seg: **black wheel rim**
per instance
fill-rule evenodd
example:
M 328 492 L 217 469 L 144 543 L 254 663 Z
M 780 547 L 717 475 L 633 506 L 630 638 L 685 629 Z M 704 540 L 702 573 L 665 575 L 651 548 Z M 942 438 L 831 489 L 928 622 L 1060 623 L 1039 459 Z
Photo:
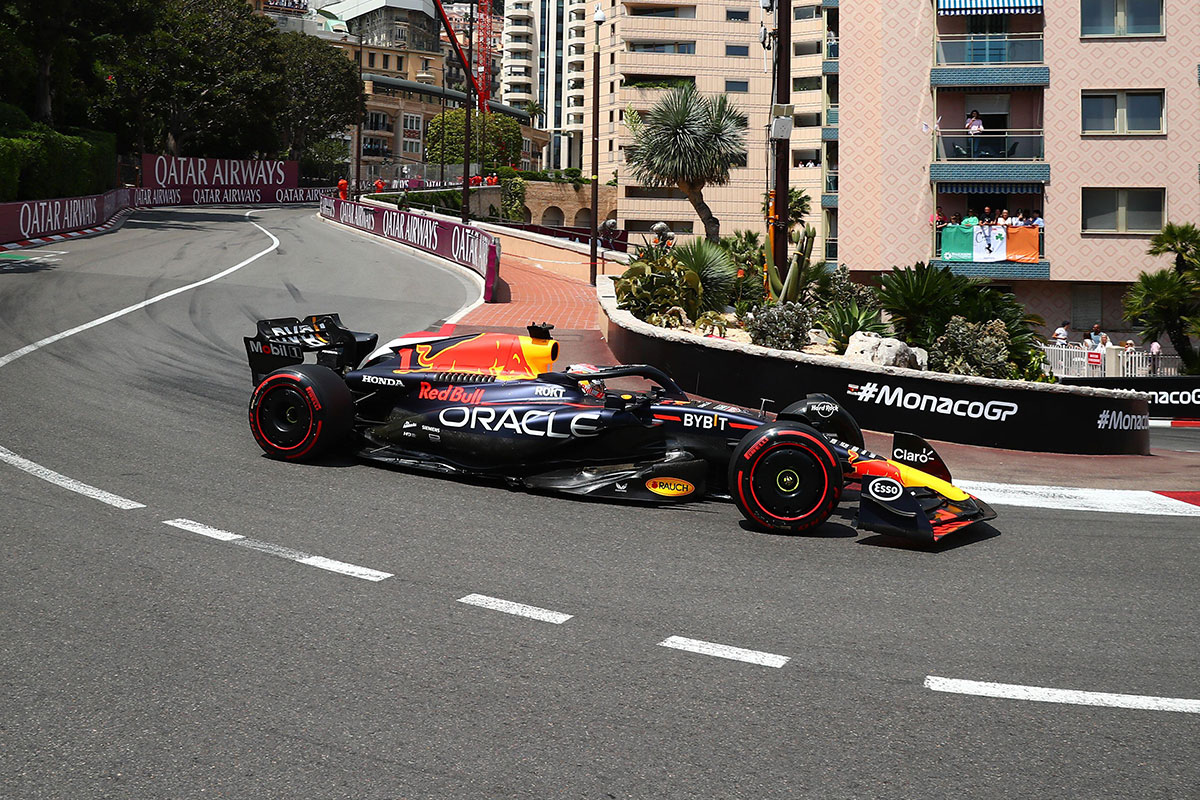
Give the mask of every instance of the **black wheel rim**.
M 312 422 L 311 410 L 307 398 L 296 388 L 289 385 L 271 389 L 260 401 L 259 412 L 260 429 L 263 435 L 272 445 L 284 449 L 294 447 L 303 441 L 310 431 Z
M 776 518 L 791 520 L 808 516 L 819 508 L 828 490 L 828 484 L 822 464 L 807 450 L 793 447 L 781 447 L 767 453 L 754 464 L 751 482 L 754 496 L 762 509 Z

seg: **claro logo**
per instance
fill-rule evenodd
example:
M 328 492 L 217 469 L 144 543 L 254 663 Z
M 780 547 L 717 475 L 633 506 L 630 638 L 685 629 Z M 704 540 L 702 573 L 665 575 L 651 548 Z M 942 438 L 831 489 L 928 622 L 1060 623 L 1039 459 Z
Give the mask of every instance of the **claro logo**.
M 1018 412 L 1019 406 L 1015 403 L 1004 401 L 975 401 L 906 391 L 903 387 L 891 387 L 870 382 L 861 385 L 849 384 L 846 393 L 863 403 L 873 403 L 912 410 L 977 419 L 1002 422 Z
M 663 478 L 653 478 L 647 481 L 645 485 L 648 490 L 656 494 L 667 497 L 675 497 L 689 495 L 695 491 L 694 485 L 687 481 L 675 478 L 665 477 Z
M 928 449 L 923 449 L 920 453 L 899 447 L 893 449 L 892 460 L 910 464 L 916 463 L 927 464 L 933 460 L 933 452 Z
M 887 477 L 880 477 L 870 483 L 867 492 L 870 497 L 882 503 L 889 503 L 898 499 L 903 493 L 903 487 L 897 480 Z

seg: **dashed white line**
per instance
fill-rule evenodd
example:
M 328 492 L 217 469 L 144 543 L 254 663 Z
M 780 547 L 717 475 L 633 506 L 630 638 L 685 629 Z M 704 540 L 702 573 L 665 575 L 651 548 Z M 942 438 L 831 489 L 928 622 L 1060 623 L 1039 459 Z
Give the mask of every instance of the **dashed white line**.
M 1150 710 L 1200 713 L 1200 700 L 1139 695 L 1095 692 L 977 681 L 927 676 L 923 685 L 934 691 L 1027 701 Z
M 680 650 L 776 668 L 782 668 L 791 658 L 766 652 L 752 650 L 678 636 L 671 636 L 658 645 Z
M 162 522 L 167 525 L 222 541 L 233 541 L 246 538 L 244 536 L 215 528 L 193 521 L 185 519 L 175 519 Z
M 129 510 L 146 507 L 143 504 L 97 488 L 59 473 L 20 456 L 5 448 L 0 447 L 0 460 L 50 483 L 123 510 Z
M 393 574 L 357 565 L 307 553 L 216 528 L 191 520 L 181 518 L 162 522 L 167 525 L 214 539 L 232 543 L 242 547 L 306 565 L 369 581 L 378 582 L 394 576 Z
M 493 610 L 555 624 L 561 624 L 571 619 L 572 615 L 478 594 L 471 594 L 458 599 L 459 602 Z

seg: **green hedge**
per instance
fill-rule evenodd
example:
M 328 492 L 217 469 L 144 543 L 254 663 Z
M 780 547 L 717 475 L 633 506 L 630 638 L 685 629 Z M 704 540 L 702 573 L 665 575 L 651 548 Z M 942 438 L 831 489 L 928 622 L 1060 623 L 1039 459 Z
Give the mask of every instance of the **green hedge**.
M 116 163 L 116 136 L 110 133 L 86 130 L 75 130 L 70 133 L 57 132 L 45 125 L 35 124 L 26 130 L 0 138 L 0 202 L 19 200 L 82 196 L 101 193 L 114 187 Z

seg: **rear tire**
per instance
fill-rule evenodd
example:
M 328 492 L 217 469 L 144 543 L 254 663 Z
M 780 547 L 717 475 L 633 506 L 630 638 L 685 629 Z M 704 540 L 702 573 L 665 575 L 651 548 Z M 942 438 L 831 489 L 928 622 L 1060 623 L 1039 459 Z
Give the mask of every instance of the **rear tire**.
M 283 368 L 270 373 L 256 387 L 249 404 L 249 420 L 251 431 L 262 450 L 271 457 L 284 460 L 298 460 L 315 457 L 345 442 L 353 424 L 354 406 L 350 390 L 338 375 L 326 367 L 303 364 Z
M 825 438 L 812 427 L 801 423 L 785 421 L 766 424 L 747 434 L 735 449 L 730 462 L 728 484 L 735 503 L 747 520 L 760 529 L 799 532 L 816 528 L 827 520 L 840 500 L 844 481 L 840 464 Z

